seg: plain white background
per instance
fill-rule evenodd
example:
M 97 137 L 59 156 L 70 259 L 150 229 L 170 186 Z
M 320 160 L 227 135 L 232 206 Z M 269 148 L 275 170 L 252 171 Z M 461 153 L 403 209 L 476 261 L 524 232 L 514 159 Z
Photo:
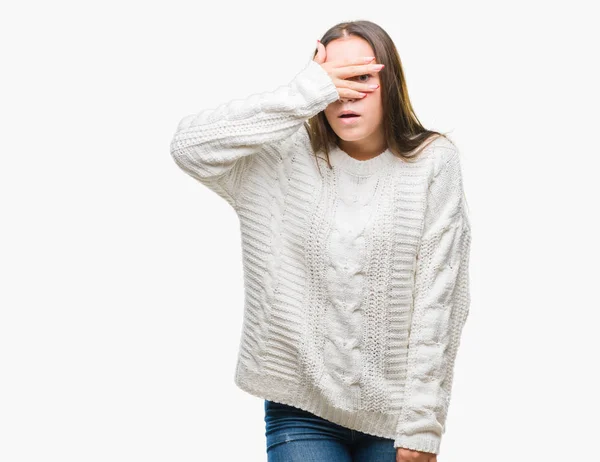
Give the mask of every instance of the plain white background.
M 0 34 L 2 39 L 1 112 L 0 461 L 266 461 L 263 401 L 236 388 L 233 381 L 243 313 L 243 283 L 238 219 L 226 202 L 176 168 L 168 147 L 180 119 L 185 115 L 288 83 L 306 64 L 317 42 L 328 28 L 341 21 L 367 18 L 385 28 L 398 46 L 415 112 L 425 127 L 448 132 L 460 149 L 473 232 L 471 263 L 472 303 L 456 365 L 455 386 L 439 461 L 596 460 L 600 409 L 598 398 L 598 282 L 599 115 L 597 23 L 588 2 L 300 2 L 42 2 L 2 5 Z

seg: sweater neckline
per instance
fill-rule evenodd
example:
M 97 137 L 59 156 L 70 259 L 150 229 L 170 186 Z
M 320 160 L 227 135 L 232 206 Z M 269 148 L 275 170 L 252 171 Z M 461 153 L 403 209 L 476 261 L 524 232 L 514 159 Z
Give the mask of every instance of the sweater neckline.
M 344 151 L 339 146 L 335 145 L 330 149 L 329 156 L 332 166 L 353 174 L 367 176 L 375 173 L 387 166 L 394 160 L 395 156 L 389 148 L 384 151 L 380 154 L 372 158 L 365 160 L 359 160 L 354 158 Z

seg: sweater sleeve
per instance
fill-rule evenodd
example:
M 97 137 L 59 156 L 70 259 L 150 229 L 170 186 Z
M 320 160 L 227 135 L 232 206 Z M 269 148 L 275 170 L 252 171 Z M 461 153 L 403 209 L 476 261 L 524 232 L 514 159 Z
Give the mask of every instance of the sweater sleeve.
M 175 163 L 186 173 L 218 194 L 235 208 L 250 165 L 254 156 L 264 148 L 265 144 L 276 144 L 288 138 L 302 126 L 304 121 L 317 114 L 338 98 L 338 91 L 333 81 L 321 65 L 311 59 L 305 67 L 292 80 L 288 85 L 281 86 L 273 91 L 253 94 L 246 98 L 233 100 L 212 109 L 206 109 L 196 114 L 185 116 L 179 123 L 175 134 L 171 142 L 170 151 Z
M 462 330 L 468 315 L 470 303 L 469 274 L 469 260 L 471 236 L 469 219 L 465 207 L 465 197 L 463 189 L 458 149 L 442 147 L 444 159 L 430 183 L 426 202 L 425 223 L 416 262 L 414 300 L 409 339 L 407 376 L 406 376 L 404 402 L 399 419 L 394 446 L 425 452 L 439 454 L 440 447 L 450 400 L 454 366 Z

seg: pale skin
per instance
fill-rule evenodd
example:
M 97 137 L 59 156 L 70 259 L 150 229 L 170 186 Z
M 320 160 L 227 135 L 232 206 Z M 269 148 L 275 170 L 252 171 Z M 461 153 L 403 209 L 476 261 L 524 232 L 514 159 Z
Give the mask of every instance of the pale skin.
M 325 110 L 325 114 L 331 127 L 341 139 L 340 148 L 353 157 L 359 160 L 364 160 L 377 156 L 387 148 L 383 132 L 383 117 L 378 73 L 384 65 L 374 64 L 374 52 L 369 43 L 359 37 L 351 36 L 331 41 L 326 47 L 318 41 L 318 52 L 314 59 L 329 74 L 337 89 L 341 101 L 332 102 Z M 396 462 L 437 462 L 437 454 L 417 451 L 406 448 L 396 448 Z M 339 118 L 339 113 L 348 109 L 356 112 L 361 115 L 357 121 L 349 125 L 343 124 Z M 356 77 L 369 76 L 367 80 L 356 80 Z

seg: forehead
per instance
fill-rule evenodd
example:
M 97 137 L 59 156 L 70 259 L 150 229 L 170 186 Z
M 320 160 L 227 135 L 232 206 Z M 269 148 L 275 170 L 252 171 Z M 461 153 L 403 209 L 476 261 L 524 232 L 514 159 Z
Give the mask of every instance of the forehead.
M 367 41 L 359 37 L 353 36 L 336 39 L 328 43 L 326 47 L 326 62 L 346 59 L 359 58 L 365 56 L 374 56 L 374 51 Z

